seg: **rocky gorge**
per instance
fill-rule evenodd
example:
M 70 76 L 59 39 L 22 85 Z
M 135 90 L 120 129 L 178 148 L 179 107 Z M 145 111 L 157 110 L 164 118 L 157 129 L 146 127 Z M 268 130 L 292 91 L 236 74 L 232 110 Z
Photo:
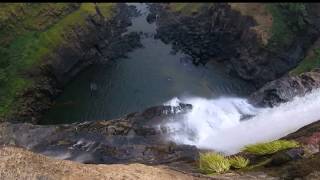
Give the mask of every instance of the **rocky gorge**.
M 192 56 L 196 64 L 203 63 L 210 61 L 218 61 L 224 63 L 230 73 L 240 76 L 243 79 L 254 82 L 257 87 L 260 87 L 269 81 L 273 80 L 282 76 L 295 67 L 305 55 L 307 51 L 319 36 L 319 27 L 318 16 L 312 9 L 318 6 L 309 7 L 308 14 L 305 21 L 308 21 L 303 30 L 303 36 L 299 36 L 300 31 L 287 33 L 296 33 L 296 37 L 291 39 L 290 42 L 284 42 L 280 39 L 276 39 L 270 35 L 270 29 L 272 25 L 272 13 L 268 12 L 261 3 L 253 4 L 249 7 L 245 4 L 237 3 L 229 5 L 224 3 L 218 4 L 210 4 L 191 7 L 186 6 L 184 10 L 180 10 L 173 5 L 164 5 L 154 4 L 152 10 L 160 17 L 156 20 L 159 25 L 157 36 L 165 42 L 172 42 L 176 47 L 173 48 L 181 49 Z M 191 11 L 194 7 L 194 15 L 186 14 Z M 299 14 L 298 12 L 291 18 L 298 18 Z M 248 15 L 241 15 L 246 13 Z M 150 17 L 155 16 L 151 14 Z
M 17 158 L 39 156 L 14 147 L 18 147 L 58 159 L 70 160 L 88 164 L 118 164 L 139 163 L 155 166 L 164 166 L 166 170 L 160 167 L 161 174 L 172 174 L 163 178 L 186 178 L 195 179 L 199 178 L 226 179 L 288 179 L 301 178 L 310 179 L 319 177 L 319 122 L 315 122 L 295 132 L 283 137 L 283 139 L 293 139 L 303 144 L 303 148 L 298 148 L 282 151 L 268 157 L 270 161 L 266 164 L 254 169 L 239 171 L 234 170 L 227 174 L 221 174 L 210 176 L 201 175 L 197 168 L 197 164 L 199 152 L 207 151 L 194 146 L 179 144 L 166 139 L 168 131 L 161 125 L 173 117 L 188 113 L 194 108 L 192 104 L 164 105 L 155 106 L 140 112 L 132 113 L 117 119 L 81 122 L 69 124 L 53 125 L 37 125 L 38 116 L 48 109 L 61 89 L 65 86 L 82 70 L 91 64 L 100 62 L 117 60 L 122 55 L 139 46 L 140 36 L 134 33 L 122 35 L 130 24 L 130 16 L 135 16 L 134 10 L 124 4 L 117 3 L 118 12 L 110 21 L 105 21 L 97 5 L 93 16 L 89 16 L 86 20 L 86 29 L 79 28 L 71 31 L 69 42 L 56 49 L 56 54 L 47 58 L 40 67 L 41 71 L 33 69 L 28 76 L 33 77 L 39 77 L 37 85 L 27 90 L 21 94 L 16 102 L 19 106 L 14 114 L 4 118 L 0 126 L 1 158 L 14 157 L 15 153 L 20 154 Z M 176 12 L 178 7 L 164 4 L 150 4 L 150 14 L 147 19 L 150 22 L 156 22 L 158 26 L 156 37 L 165 42 L 173 44 L 173 49 L 190 54 L 195 64 L 204 64 L 214 61 L 220 62 L 226 67 L 226 71 L 254 84 L 257 90 L 249 95 L 248 99 L 251 104 L 260 107 L 275 107 L 283 103 L 288 102 L 299 96 L 303 96 L 320 86 L 320 71 L 316 67 L 311 71 L 295 75 L 287 73 L 299 65 L 318 37 L 318 15 L 314 9 L 319 6 L 309 7 L 310 15 L 306 17 L 307 25 L 305 31 L 306 35 L 299 36 L 290 43 L 283 46 L 274 46 L 269 49 L 264 45 L 265 34 L 257 33 L 253 27 L 257 27 L 255 17 L 246 16 L 242 15 L 241 7 L 223 3 L 216 3 L 212 5 L 200 3 L 198 9 L 188 9 L 188 4 Z M 14 174 L 6 167 L 1 166 L 4 172 L 1 176 L 14 179 Z M 96 168 L 101 165 L 81 165 L 77 164 L 72 166 L 83 166 L 79 168 Z M 251 161 L 257 161 L 262 157 L 248 155 Z M 55 178 L 51 175 L 42 175 L 46 179 Z M 100 176 L 95 179 L 113 178 Z M 57 161 L 45 158 L 45 162 Z M 59 161 L 70 165 L 70 161 Z M 139 178 L 139 173 L 131 179 Z M 194 12 L 190 14 L 183 14 L 185 9 L 187 13 Z M 76 179 L 81 176 L 70 176 Z M 39 162 L 30 160 L 35 164 Z M 28 158 L 25 162 L 30 163 Z
M 128 7 L 122 4 L 110 5 L 114 12 L 111 18 L 108 14 L 99 12 L 103 10 L 103 5 L 93 5 L 94 10 L 92 15 L 84 15 L 84 25 L 77 25 L 73 26 L 66 32 L 62 35 L 64 39 L 58 47 L 53 49 L 53 53 L 44 57 L 40 67 L 36 67 L 26 71 L 27 77 L 35 80 L 32 86 L 25 89 L 19 93 L 15 100 L 19 106 L 14 109 L 20 109 L 3 117 L 8 120 L 38 123 L 39 116 L 50 107 L 54 99 L 65 86 L 69 82 L 82 70 L 94 63 L 107 61 L 111 61 L 120 57 L 123 57 L 125 53 L 136 47 L 140 46 L 139 41 L 139 36 L 133 33 L 122 36 L 126 29 L 130 24 L 129 17 L 134 15 L 134 10 L 127 9 Z M 65 44 L 63 41 L 69 41 Z M 81 5 L 81 7 L 86 5 Z

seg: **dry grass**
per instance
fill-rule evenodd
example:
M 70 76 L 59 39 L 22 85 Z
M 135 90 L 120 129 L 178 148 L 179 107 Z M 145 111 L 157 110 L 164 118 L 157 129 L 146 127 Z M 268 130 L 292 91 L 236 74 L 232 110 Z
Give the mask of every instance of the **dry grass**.
M 264 4 L 262 3 L 229 3 L 232 9 L 233 9 L 240 12 L 242 16 L 243 15 L 246 16 L 250 16 L 257 22 L 257 26 L 256 26 L 252 28 L 261 38 L 262 42 L 266 45 L 268 41 L 271 36 L 271 32 L 270 32 L 272 25 L 272 15 L 266 9 Z

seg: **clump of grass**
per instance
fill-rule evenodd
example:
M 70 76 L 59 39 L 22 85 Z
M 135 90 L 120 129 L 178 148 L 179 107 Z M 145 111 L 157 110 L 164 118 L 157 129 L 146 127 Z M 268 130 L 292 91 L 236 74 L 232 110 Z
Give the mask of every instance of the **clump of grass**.
M 228 159 L 231 166 L 232 167 L 238 169 L 244 168 L 245 167 L 249 164 L 249 160 L 241 156 L 234 156 Z
M 222 173 L 228 171 L 230 168 L 230 164 L 227 158 L 226 158 L 222 155 L 218 153 L 208 152 L 210 153 L 200 153 L 199 166 L 201 172 L 205 174 Z
M 262 155 L 273 154 L 276 152 L 287 149 L 298 147 L 300 146 L 298 142 L 291 140 L 278 140 L 274 141 L 265 143 L 259 143 L 251 145 L 248 145 L 244 147 L 243 151 L 246 152 L 257 155 Z

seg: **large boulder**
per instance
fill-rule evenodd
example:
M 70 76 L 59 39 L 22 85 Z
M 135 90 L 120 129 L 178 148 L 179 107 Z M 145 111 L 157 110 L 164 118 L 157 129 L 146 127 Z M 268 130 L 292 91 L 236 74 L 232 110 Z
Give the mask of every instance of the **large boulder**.
M 320 86 L 320 69 L 315 69 L 315 70 L 308 72 L 295 76 L 286 76 L 270 82 L 263 86 L 263 87 L 249 96 L 249 102 L 257 106 L 267 107 L 267 106 L 271 107 L 279 105 L 281 103 L 287 102 L 291 100 L 296 96 L 302 96 L 314 89 L 319 88 Z

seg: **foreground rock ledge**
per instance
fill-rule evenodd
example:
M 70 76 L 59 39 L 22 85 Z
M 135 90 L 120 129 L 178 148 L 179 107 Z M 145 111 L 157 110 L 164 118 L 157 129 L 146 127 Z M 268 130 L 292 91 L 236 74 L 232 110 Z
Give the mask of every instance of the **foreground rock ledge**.
M 64 160 L 56 160 L 18 148 L 10 147 L 2 147 L 0 150 L 0 177 L 7 180 L 16 179 L 37 179 L 56 180 L 60 179 L 77 180 L 100 179 L 173 179 L 177 180 L 179 179 L 183 180 L 192 179 L 199 179 L 199 178 L 175 171 L 159 167 L 152 167 L 141 164 L 119 165 L 121 164 L 109 165 L 90 165 Z
M 19 148 L 13 147 L 0 147 L 0 179 L 12 180 L 13 179 L 29 179 L 62 180 L 66 179 L 71 180 L 94 180 L 109 179 L 134 180 L 138 179 L 149 180 L 174 180 L 221 179 L 227 180 L 232 179 L 242 180 L 255 179 L 278 179 L 269 176 L 261 172 L 256 172 L 241 174 L 231 173 L 213 176 L 212 177 L 185 173 L 172 170 L 164 166 L 149 166 L 137 163 L 125 165 L 126 164 L 101 165 L 103 164 L 98 165 L 84 164 L 66 160 L 57 160 Z

